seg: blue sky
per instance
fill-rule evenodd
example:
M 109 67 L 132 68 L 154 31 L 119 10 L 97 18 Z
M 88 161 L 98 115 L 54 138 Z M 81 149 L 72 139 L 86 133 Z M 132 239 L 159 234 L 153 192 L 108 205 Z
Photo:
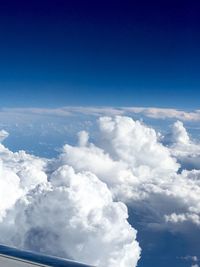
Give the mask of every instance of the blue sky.
M 72 86 L 61 86 L 54 84 L 40 84 L 35 85 L 27 83 L 22 85 L 23 84 L 14 82 L 16 83 L 10 84 L 1 83 L 1 96 L 0 103 L 1 107 L 51 107 L 74 106 L 126 106 L 165 107 L 187 109 L 199 109 L 199 91 L 195 89 L 182 90 L 174 89 L 148 89 L 140 88 L 136 89 L 110 86 L 109 88 L 105 89 L 105 87 L 101 88 L 94 87 L 86 88 L 80 88 Z M 16 90 L 16 86 L 21 88 Z M 26 87 L 23 90 L 22 87 Z
M 199 79 L 200 58 L 199 47 L 200 43 L 199 30 L 200 23 L 198 2 L 192 3 L 188 1 L 151 1 L 83 1 L 58 1 L 2 1 L 0 12 L 0 74 L 1 106 L 50 106 L 73 105 L 105 105 L 122 106 L 133 105 L 190 108 L 198 108 L 200 77 Z

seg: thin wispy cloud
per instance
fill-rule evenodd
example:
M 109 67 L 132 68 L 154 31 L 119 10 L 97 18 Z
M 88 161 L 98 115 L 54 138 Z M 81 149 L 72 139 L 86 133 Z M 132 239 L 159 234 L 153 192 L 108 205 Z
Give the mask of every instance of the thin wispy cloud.
M 66 107 L 50 108 L 1 108 L 0 114 L 6 115 L 7 114 L 30 115 L 52 116 L 67 117 L 80 115 L 97 116 L 102 116 L 106 115 L 110 116 L 123 115 L 139 115 L 154 119 L 176 119 L 184 121 L 200 121 L 200 110 L 189 111 L 170 108 L 143 107 L 95 107 L 85 106 L 87 107 L 79 106 L 64 106 Z
M 147 107 L 128 107 L 122 109 L 125 110 L 125 111 L 137 114 L 140 114 L 151 118 L 158 119 L 177 119 L 185 121 L 200 121 L 200 110 L 189 111 L 181 110 L 170 108 L 165 108 Z

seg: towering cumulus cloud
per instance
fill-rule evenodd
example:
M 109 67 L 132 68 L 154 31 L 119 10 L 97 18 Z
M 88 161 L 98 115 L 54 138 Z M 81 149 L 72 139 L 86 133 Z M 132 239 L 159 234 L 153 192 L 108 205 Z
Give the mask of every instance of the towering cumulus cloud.
M 195 156 L 196 163 L 199 167 L 198 160 L 199 145 L 191 141 L 182 123 L 178 121 L 173 126 L 170 135 L 170 146 L 164 146 L 160 141 L 160 134 L 153 129 L 148 127 L 139 121 L 135 121 L 129 117 L 117 116 L 113 118 L 109 117 L 103 117 L 99 118 L 100 139 L 97 146 L 88 141 L 89 135 L 84 132 L 79 133 L 79 146 L 64 145 L 63 151 L 58 160 L 59 164 L 68 164 L 78 171 L 89 171 L 98 176 L 101 181 L 105 182 L 112 193 L 115 200 L 123 201 L 133 209 L 137 209 L 137 213 L 144 209 L 151 214 L 147 217 L 152 220 L 145 222 L 149 225 L 170 227 L 174 224 L 187 222 L 199 224 L 199 214 L 200 210 L 198 206 L 199 200 L 199 186 L 200 174 L 199 170 L 183 170 L 185 169 L 191 155 Z
M 49 160 L 32 156 L 24 152 L 13 153 L 0 144 L 0 242 L 18 247 L 69 258 L 81 261 L 101 267 L 136 267 L 140 254 L 140 248 L 136 238 L 136 231 L 128 222 L 128 213 L 127 206 L 139 213 L 145 210 L 147 216 L 142 225 L 166 228 L 181 229 L 181 225 L 194 225 L 200 226 L 200 172 L 198 168 L 190 170 L 187 166 L 191 155 L 195 156 L 196 166 L 200 166 L 198 162 L 199 156 L 199 144 L 192 142 L 182 123 L 176 121 L 168 137 L 168 146 L 161 144 L 161 135 L 151 128 L 129 117 L 115 116 L 117 117 L 102 117 L 98 119 L 99 129 L 98 140 L 91 144 L 89 133 L 83 130 L 78 135 L 78 146 L 73 146 L 66 144 L 58 158 Z M 2 139 L 7 136 L 7 132 L 1 132 Z M 134 224 L 134 217 L 129 220 Z
M 178 121 L 172 126 L 171 132 L 165 137 L 165 138 L 168 144 L 171 151 L 171 152 L 181 164 L 181 167 L 187 169 L 200 169 L 200 144 L 191 140 L 189 135 L 184 127 L 182 122 Z
M 127 221 L 128 215 L 126 206 L 121 202 L 115 202 L 109 189 L 96 175 L 89 171 L 76 172 L 73 167 L 66 164 L 62 164 L 56 160 L 47 160 L 34 157 L 23 152 L 13 153 L 7 149 L 2 145 L 0 145 L 0 154 L 1 159 L 0 174 L 0 242 L 6 244 L 41 252 L 59 256 L 72 258 L 86 263 L 104 267 L 108 266 L 113 267 L 118 266 L 125 267 L 136 266 L 140 253 L 140 249 L 136 237 L 136 230 L 131 227 Z M 86 139 L 83 135 L 80 144 L 85 145 Z

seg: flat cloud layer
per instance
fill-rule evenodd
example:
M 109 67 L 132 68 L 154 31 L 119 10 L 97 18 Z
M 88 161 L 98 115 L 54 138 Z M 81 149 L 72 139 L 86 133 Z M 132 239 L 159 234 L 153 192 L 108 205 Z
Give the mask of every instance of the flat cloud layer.
M 124 111 L 132 113 L 141 114 L 142 114 L 145 116 L 156 119 L 173 119 L 173 118 L 185 121 L 199 121 L 200 119 L 200 111 L 198 110 L 191 111 L 179 110 L 171 108 L 165 108 L 147 107 L 126 107 L 128 108 L 124 108 Z
M 64 106 L 66 107 L 54 108 L 4 108 L 0 110 L 0 117 L 1 119 L 9 117 L 17 114 L 20 118 L 20 114 L 24 119 L 28 115 L 50 116 L 63 117 L 68 117 L 78 115 L 78 116 L 83 115 L 98 116 L 96 117 L 102 116 L 106 116 L 127 115 L 132 115 L 139 114 L 150 118 L 159 119 L 176 119 L 184 121 L 191 121 L 196 122 L 200 121 L 200 110 L 194 110 L 190 111 L 171 108 L 144 107 L 111 107 L 113 106 L 107 107 L 98 107 L 70 106 Z M 15 115 L 15 120 L 17 117 Z
M 32 156 L 22 151 L 14 153 L 0 145 L 0 233 L 1 231 L 0 242 L 19 247 L 70 258 L 103 267 L 132 267 L 136 266 L 140 255 L 139 245 L 136 239 L 136 230 L 127 222 L 128 216 L 127 205 L 133 209 L 139 210 L 146 209 L 151 215 L 151 221 L 147 221 L 148 226 L 154 227 L 180 229 L 182 225 L 194 224 L 200 227 L 200 183 L 199 144 L 193 142 L 181 122 L 176 122 L 167 136 L 163 137 L 153 129 L 129 117 L 121 116 L 114 117 L 100 117 L 98 122 L 99 126 L 99 138 L 94 144 L 90 142 L 89 132 L 83 131 L 78 134 L 78 146 L 73 146 L 66 144 L 58 158 L 49 160 Z M 187 168 L 191 163 L 191 157 L 195 168 Z M 5 132 L 1 132 L 0 136 L 6 137 Z M 163 140 L 169 140 L 166 146 Z

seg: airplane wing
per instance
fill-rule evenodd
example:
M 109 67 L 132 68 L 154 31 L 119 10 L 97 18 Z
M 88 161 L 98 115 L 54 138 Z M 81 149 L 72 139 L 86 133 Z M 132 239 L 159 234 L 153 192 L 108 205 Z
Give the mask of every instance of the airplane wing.
M 9 247 L 2 245 L 0 245 L 0 267 L 38 267 L 36 266 L 45 267 L 49 266 L 54 267 L 93 267 L 88 265 L 83 264 L 73 261 L 59 258 L 55 257 L 47 256 L 40 254 L 27 251 L 24 251 Z

